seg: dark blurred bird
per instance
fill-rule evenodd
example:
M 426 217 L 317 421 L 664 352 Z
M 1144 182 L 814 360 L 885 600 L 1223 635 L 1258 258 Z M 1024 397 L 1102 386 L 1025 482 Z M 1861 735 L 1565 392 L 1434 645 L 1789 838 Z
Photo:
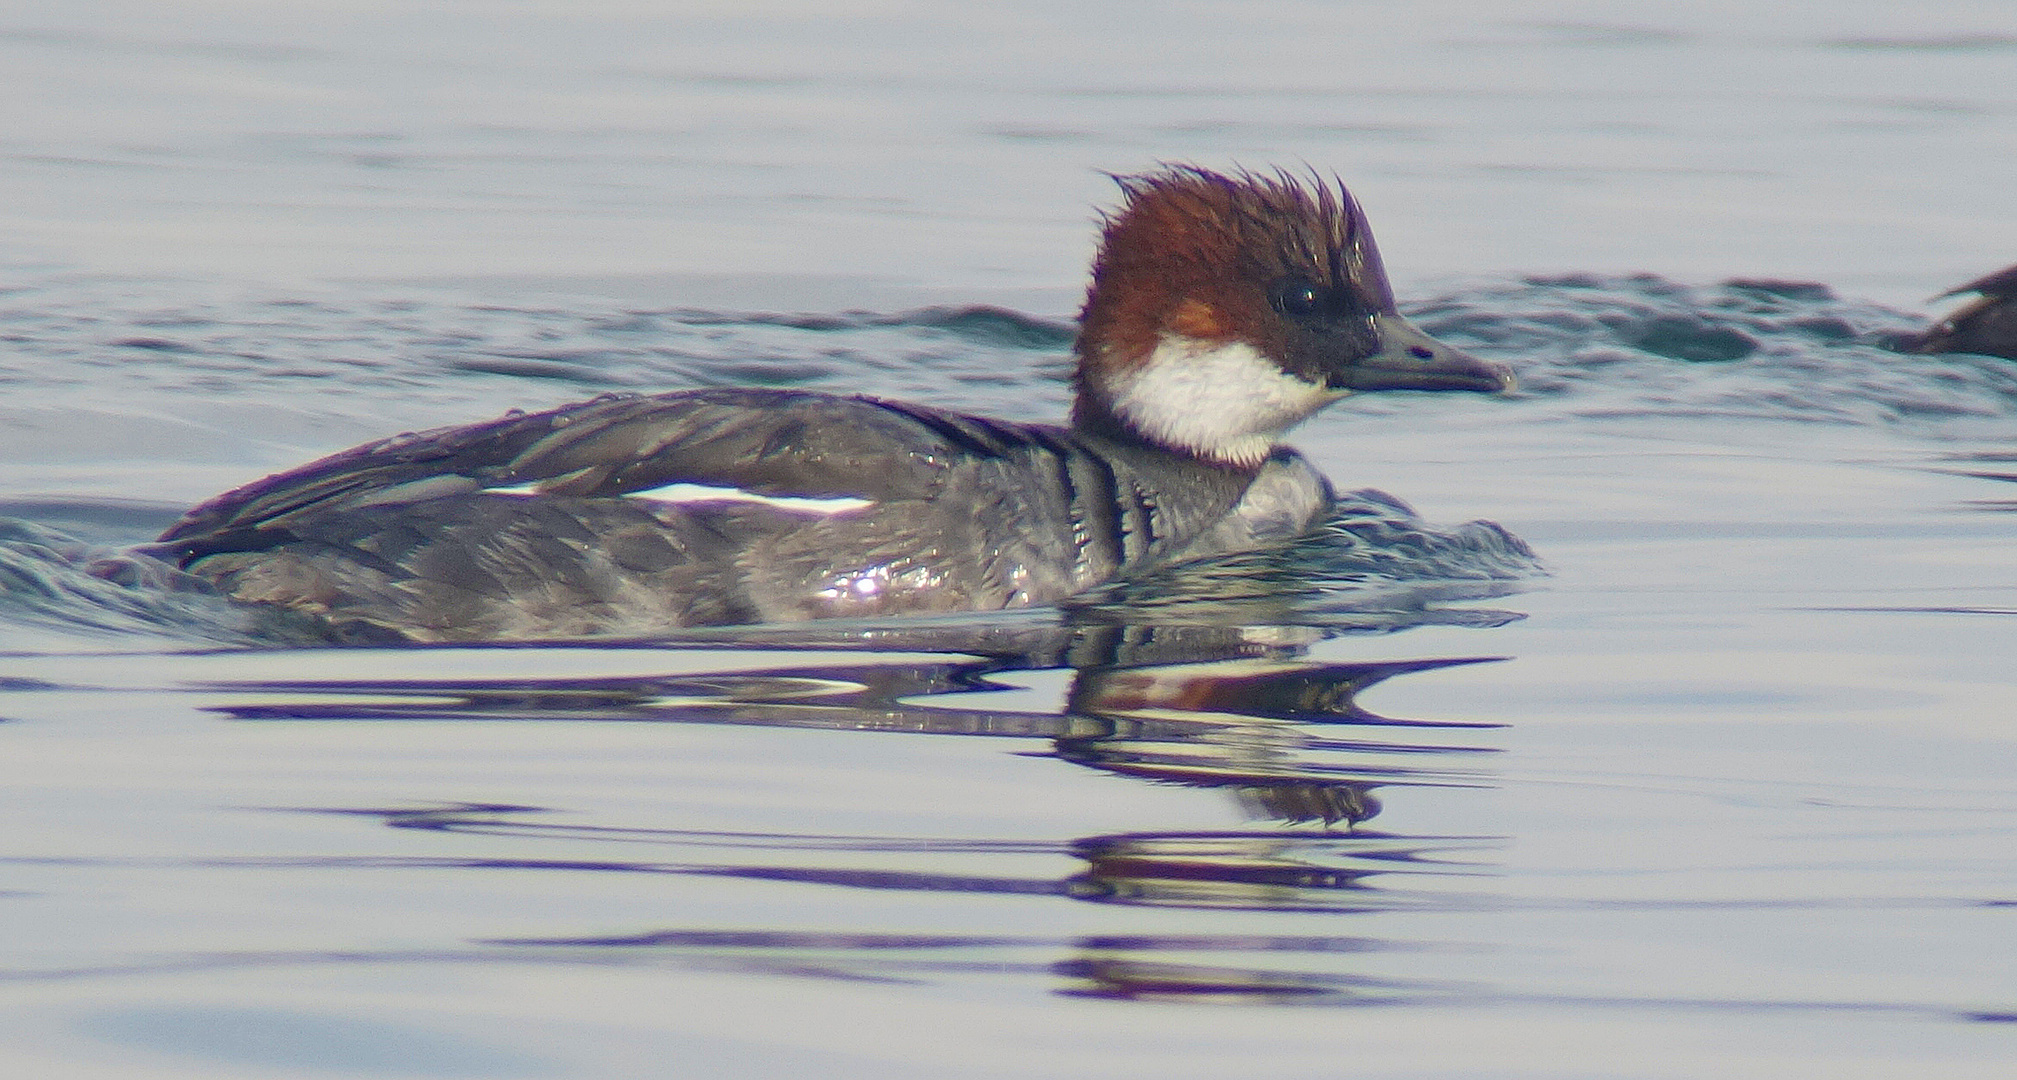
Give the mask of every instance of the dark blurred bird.
M 2017 264 L 1951 289 L 1933 298 L 1937 300 L 1973 293 L 1976 297 L 1937 322 L 1922 334 L 1910 335 L 1899 343 L 1903 351 L 1918 353 L 1972 353 L 2017 359 Z

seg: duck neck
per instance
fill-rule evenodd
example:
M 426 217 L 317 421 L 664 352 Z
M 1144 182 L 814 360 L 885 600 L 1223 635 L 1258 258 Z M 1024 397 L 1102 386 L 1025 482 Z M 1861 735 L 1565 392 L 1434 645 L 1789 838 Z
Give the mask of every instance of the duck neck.
M 1189 447 L 1172 445 L 1141 430 L 1116 411 L 1104 397 L 1080 378 L 1071 417 L 1071 428 L 1075 433 L 1143 452 L 1150 453 L 1192 465 L 1222 472 L 1251 476 L 1257 474 L 1263 462 L 1245 463 L 1220 460 Z

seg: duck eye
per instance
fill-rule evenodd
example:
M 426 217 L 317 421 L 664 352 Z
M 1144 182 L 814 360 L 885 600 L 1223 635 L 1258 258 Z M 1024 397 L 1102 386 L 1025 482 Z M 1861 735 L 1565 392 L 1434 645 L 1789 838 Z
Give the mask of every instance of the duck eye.
M 1271 288 L 1269 298 L 1271 306 L 1280 314 L 1293 317 L 1303 317 L 1321 314 L 1327 307 L 1331 298 L 1331 290 L 1303 278 L 1291 278 L 1279 282 Z

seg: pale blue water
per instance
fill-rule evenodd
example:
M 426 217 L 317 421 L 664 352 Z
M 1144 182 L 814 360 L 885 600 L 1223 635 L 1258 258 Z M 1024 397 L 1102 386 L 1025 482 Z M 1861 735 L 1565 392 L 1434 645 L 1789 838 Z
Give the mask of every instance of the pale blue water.
M 1889 353 L 1934 292 L 2017 259 L 2017 16 L 2003 5 L 1440 4 L 875 6 L 844 16 L 813 5 L 375 4 L 97 4 L 0 7 L 0 1059 L 9 1075 L 84 1077 L 834 1076 L 2005 1077 L 2017 1055 L 2017 487 L 2017 361 Z M 1519 370 L 1515 397 L 1364 397 L 1312 421 L 1295 442 L 1357 498 L 1284 561 L 1181 575 L 1058 611 L 913 624 L 735 632 L 611 648 L 338 650 L 263 641 L 214 598 L 92 578 L 79 564 L 150 536 L 193 500 L 369 437 L 617 391 L 753 383 L 865 390 L 1024 418 L 1061 415 L 1074 294 L 1106 179 L 1163 160 L 1312 167 L 1344 176 L 1368 207 L 1407 309 L 1434 332 Z

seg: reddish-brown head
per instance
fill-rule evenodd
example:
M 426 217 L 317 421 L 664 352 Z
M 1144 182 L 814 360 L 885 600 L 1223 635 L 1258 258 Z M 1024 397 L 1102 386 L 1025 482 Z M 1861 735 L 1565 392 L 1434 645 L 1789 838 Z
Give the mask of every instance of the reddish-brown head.
M 1367 314 L 1393 311 L 1394 299 L 1369 227 L 1358 205 L 1344 189 L 1316 182 L 1305 185 L 1287 173 L 1224 175 L 1192 166 L 1174 166 L 1155 173 L 1115 178 L 1125 197 L 1119 209 L 1106 216 L 1082 318 L 1081 352 L 1095 343 L 1117 363 L 1143 362 L 1165 330 L 1200 339 L 1240 337 L 1271 356 L 1288 353 L 1287 329 L 1271 307 L 1269 291 L 1277 282 L 1304 281 L 1345 294 L 1339 298 Z
M 1359 206 L 1342 186 L 1280 174 L 1222 174 L 1191 166 L 1174 166 L 1152 173 L 1118 178 L 1124 203 L 1105 220 L 1078 337 L 1078 424 L 1121 429 L 1169 448 L 1233 464 L 1258 463 L 1281 433 L 1324 405 L 1355 390 L 1400 388 L 1498 390 L 1508 384 L 1505 372 L 1433 341 L 1401 320 L 1371 230 Z

